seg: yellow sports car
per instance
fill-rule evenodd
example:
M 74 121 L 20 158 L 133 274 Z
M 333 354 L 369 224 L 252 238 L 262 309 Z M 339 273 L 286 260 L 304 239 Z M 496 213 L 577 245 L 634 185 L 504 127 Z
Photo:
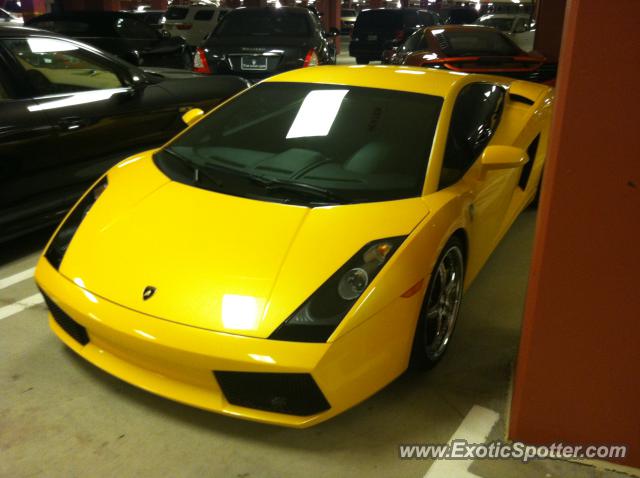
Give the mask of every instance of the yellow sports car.
M 499 77 L 472 75 L 418 68 L 386 66 L 349 66 L 300 69 L 270 78 L 227 101 L 207 115 L 192 110 L 184 116 L 190 127 L 162 148 L 128 158 L 109 171 L 83 196 L 55 233 L 38 264 L 36 278 L 50 309 L 50 327 L 65 344 L 96 366 L 138 387 L 186 404 L 237 417 L 295 427 L 306 427 L 334 416 L 380 390 L 411 365 L 424 368 L 434 365 L 446 352 L 457 318 L 462 294 L 519 213 L 536 196 L 546 149 L 553 93 L 547 86 Z

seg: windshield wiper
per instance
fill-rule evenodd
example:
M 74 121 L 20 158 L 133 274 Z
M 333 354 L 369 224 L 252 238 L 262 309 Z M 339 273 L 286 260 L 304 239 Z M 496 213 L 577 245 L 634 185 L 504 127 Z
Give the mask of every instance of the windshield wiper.
M 187 158 L 176 152 L 166 147 L 163 151 L 175 158 L 181 161 L 184 165 L 193 170 L 193 176 L 192 180 L 194 184 L 198 184 L 202 185 L 202 179 L 205 178 L 211 183 L 215 184 L 215 192 L 223 185 L 222 181 L 204 171 L 194 163 Z
M 329 200 L 344 204 L 350 202 L 348 199 L 328 189 L 306 183 L 286 180 L 275 179 L 271 179 L 255 175 L 250 175 L 251 180 L 263 186 L 268 191 L 287 191 L 304 194 Z
M 178 153 L 169 149 L 165 149 L 166 152 L 175 157 L 194 170 L 194 183 L 198 183 L 204 176 L 214 183 L 218 188 L 223 186 L 223 181 L 207 172 L 207 170 L 212 171 L 216 171 L 244 178 L 263 187 L 267 192 L 276 191 L 287 191 L 323 199 L 329 200 L 333 202 L 343 204 L 351 202 L 350 200 L 328 189 L 306 183 L 270 178 L 218 164 L 207 162 L 200 167 Z

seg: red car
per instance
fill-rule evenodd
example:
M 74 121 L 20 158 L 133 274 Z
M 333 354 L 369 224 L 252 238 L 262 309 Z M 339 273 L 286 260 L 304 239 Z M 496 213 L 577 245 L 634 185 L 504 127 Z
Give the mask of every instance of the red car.
M 537 81 L 545 82 L 555 77 L 555 69 L 549 71 L 545 64 L 545 57 L 536 53 L 528 53 L 519 48 L 512 40 L 495 28 L 473 25 L 447 25 L 422 28 L 409 37 L 401 46 L 386 51 L 383 55 L 383 62 L 416 66 L 447 69 L 460 72 L 494 74 L 502 75 Z

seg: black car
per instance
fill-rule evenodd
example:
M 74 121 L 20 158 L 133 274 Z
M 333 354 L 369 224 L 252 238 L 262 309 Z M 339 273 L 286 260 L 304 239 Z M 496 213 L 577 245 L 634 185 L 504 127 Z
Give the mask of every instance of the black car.
M 164 10 L 144 10 L 142 11 L 135 11 L 131 12 L 134 16 L 145 23 L 150 26 L 155 30 L 160 30 L 163 26 L 166 13 Z
M 339 32 L 335 29 L 330 33 L 324 31 L 318 18 L 306 8 L 298 7 L 289 7 L 275 8 L 244 8 L 230 11 L 217 26 L 202 48 L 197 49 L 194 60 L 194 70 L 198 72 L 220 74 L 237 74 L 251 80 L 258 80 L 274 74 L 297 68 L 321 64 L 334 64 L 336 60 L 336 51 L 333 37 Z
M 478 19 L 479 15 L 478 11 L 474 8 L 470 7 L 450 7 L 441 10 L 440 13 L 443 24 L 459 25 L 472 24 Z
M 439 15 L 432 11 L 409 8 L 403 9 L 386 9 L 364 10 L 357 17 L 349 47 L 350 56 L 355 57 L 358 64 L 366 64 L 370 61 L 381 60 L 383 51 L 391 47 L 393 42 L 400 44 L 420 27 L 439 25 Z
M 158 146 L 182 129 L 181 115 L 192 107 L 208 110 L 228 97 L 246 88 L 247 81 L 236 77 L 208 77 L 184 70 L 135 67 L 111 55 L 70 39 L 40 30 L 16 26 L 0 26 L 0 242 L 55 222 L 91 183 L 115 163 L 135 153 Z
M 157 30 L 147 24 L 134 14 L 127 12 L 63 12 L 41 15 L 28 21 L 27 25 L 55 32 L 84 42 L 111 53 L 134 65 L 145 66 L 162 66 L 176 68 L 190 68 L 192 60 L 191 52 L 182 37 L 172 37 L 168 34 Z

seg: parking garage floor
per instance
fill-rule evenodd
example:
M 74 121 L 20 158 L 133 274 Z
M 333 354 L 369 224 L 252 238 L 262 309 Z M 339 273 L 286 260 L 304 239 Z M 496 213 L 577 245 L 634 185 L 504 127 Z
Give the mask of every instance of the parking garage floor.
M 445 477 L 456 476 L 503 477 L 616 477 L 621 475 L 578 464 L 546 460 L 524 464 L 514 461 L 475 461 L 454 473 L 434 465 L 432 460 L 399 460 L 398 444 L 447 443 L 472 408 L 477 405 L 498 413 L 500 419 L 492 425 L 488 440 L 503 439 L 510 378 L 517 349 L 535 222 L 535 210 L 529 208 L 517 221 L 465 296 L 455 339 L 440 365 L 428 373 L 407 373 L 372 398 L 336 418 L 306 430 L 292 430 L 242 421 L 187 407 L 141 391 L 106 374 L 75 356 L 48 331 L 45 306 L 36 304 L 16 313 L 15 303 L 38 293 L 29 272 L 36 263 L 38 252 L 46 240 L 48 231 L 2 247 L 0 254 L 0 318 L 0 360 L 0 476 L 214 476 L 219 477 L 344 476 Z

